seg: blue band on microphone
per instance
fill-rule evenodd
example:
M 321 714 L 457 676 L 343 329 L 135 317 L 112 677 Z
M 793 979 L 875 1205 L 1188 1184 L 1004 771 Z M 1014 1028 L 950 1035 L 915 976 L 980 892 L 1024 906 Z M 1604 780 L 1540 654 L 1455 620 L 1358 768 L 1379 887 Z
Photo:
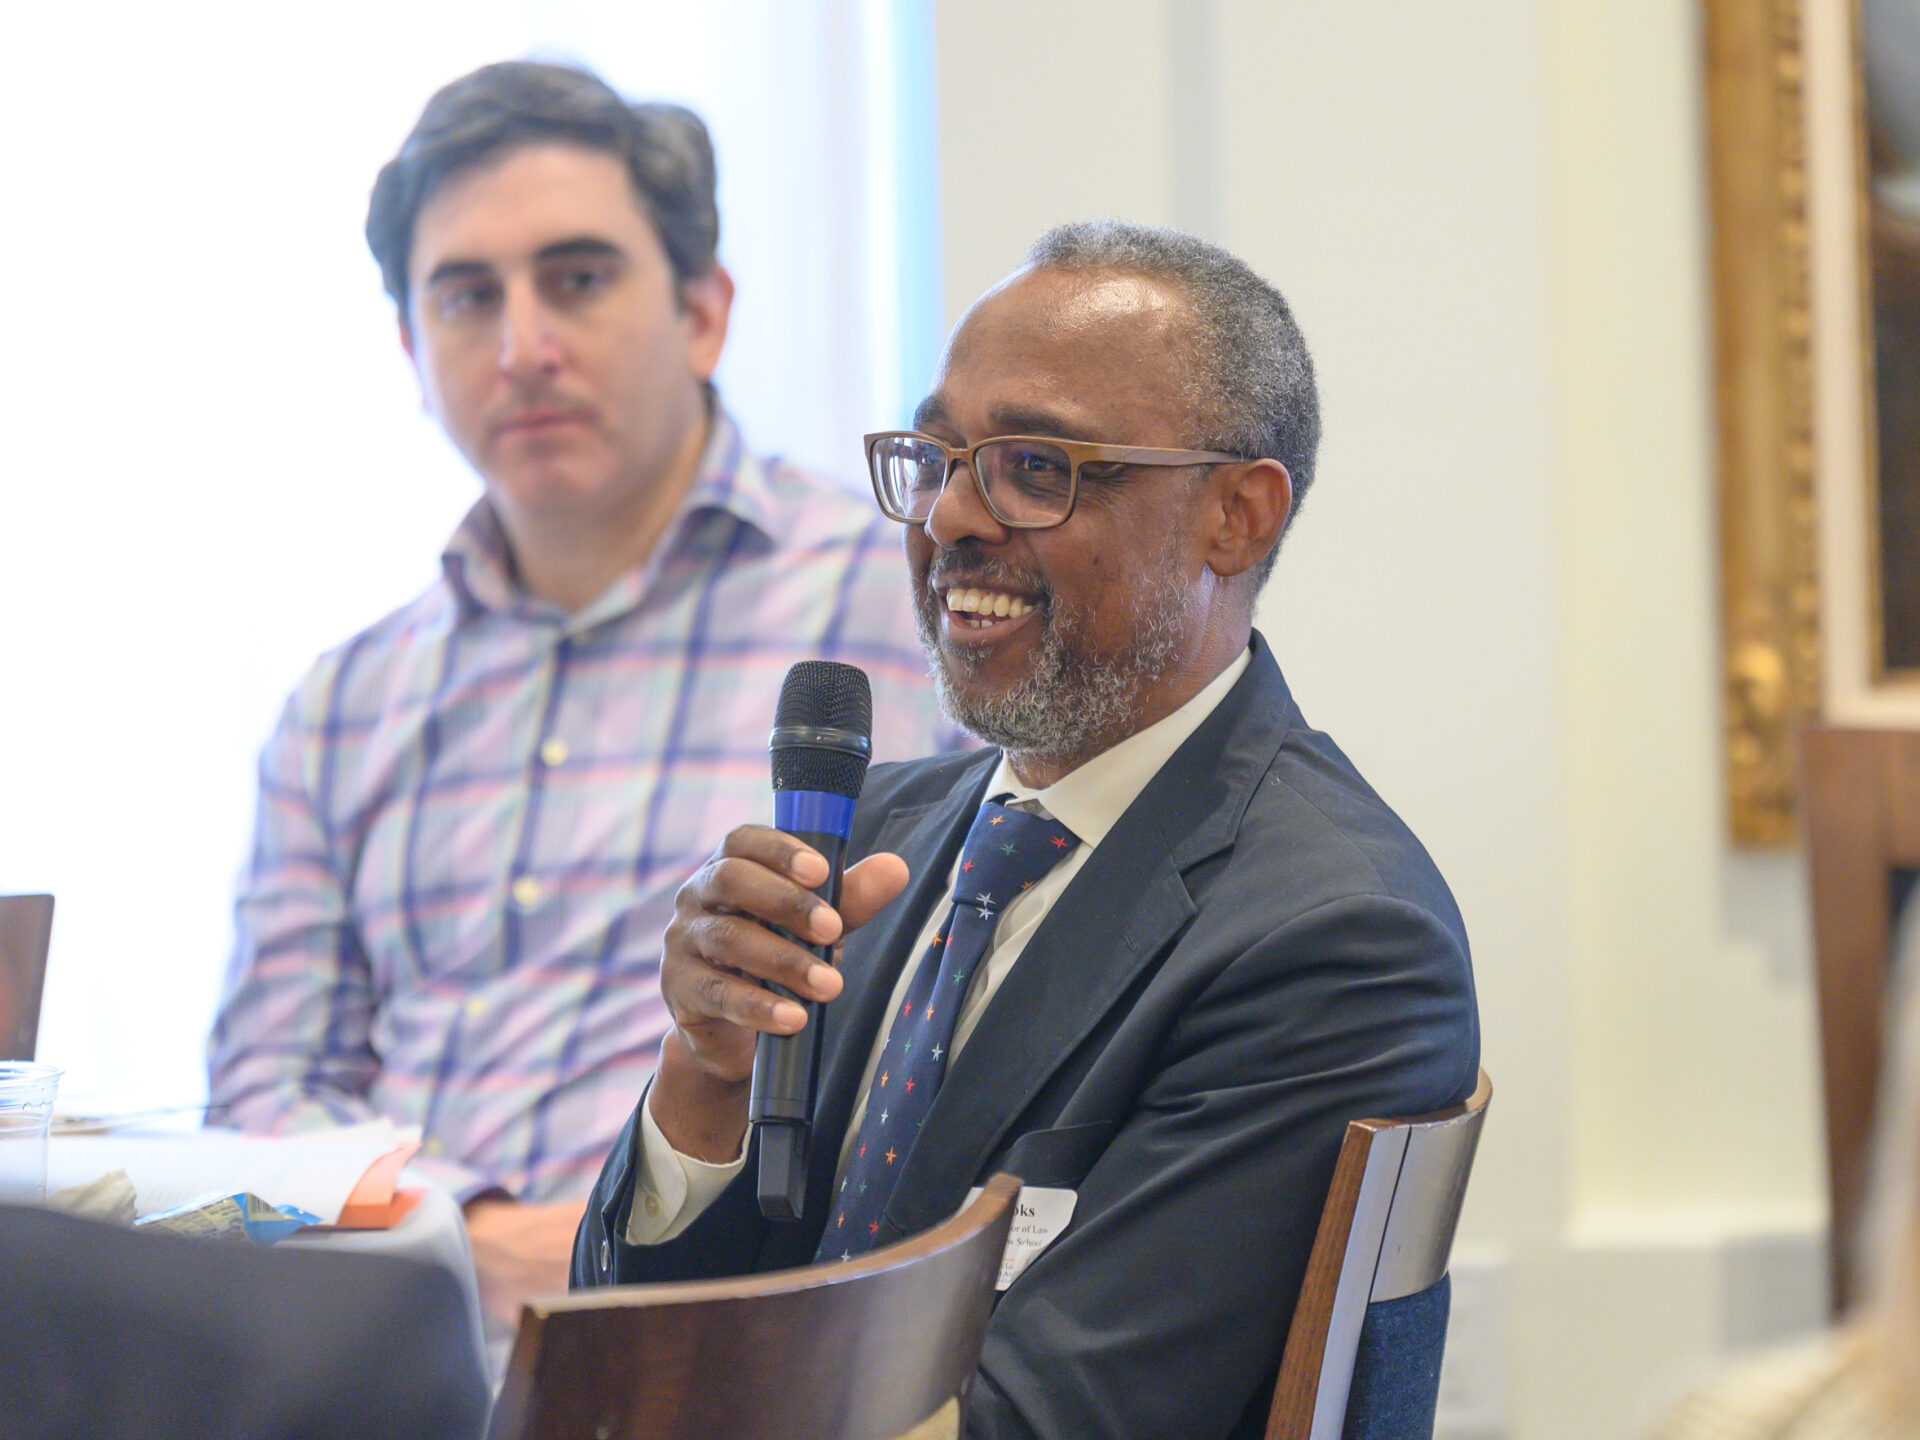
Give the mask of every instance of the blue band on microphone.
M 789 833 L 833 834 L 844 840 L 850 836 L 855 808 L 855 799 L 829 792 L 781 790 L 774 794 L 775 827 Z

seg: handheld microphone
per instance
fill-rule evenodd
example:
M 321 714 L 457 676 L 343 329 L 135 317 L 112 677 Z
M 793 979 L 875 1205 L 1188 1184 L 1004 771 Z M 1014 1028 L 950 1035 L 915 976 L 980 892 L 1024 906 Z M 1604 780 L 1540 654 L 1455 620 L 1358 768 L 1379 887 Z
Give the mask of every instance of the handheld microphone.
M 855 806 L 871 756 L 872 699 L 867 675 L 856 667 L 832 661 L 805 661 L 792 666 L 783 683 L 769 745 L 775 801 L 775 827 L 818 851 L 829 863 L 829 876 L 813 893 L 837 910 L 845 857 Z M 807 1159 L 820 1063 L 820 1007 L 774 984 L 770 988 L 805 1007 L 808 1023 L 794 1035 L 761 1034 L 757 1040 L 749 1100 L 749 1116 L 759 1139 L 758 1200 L 762 1214 L 775 1219 L 801 1219 L 807 1180 Z M 824 962 L 832 964 L 833 946 L 811 944 L 788 935 Z

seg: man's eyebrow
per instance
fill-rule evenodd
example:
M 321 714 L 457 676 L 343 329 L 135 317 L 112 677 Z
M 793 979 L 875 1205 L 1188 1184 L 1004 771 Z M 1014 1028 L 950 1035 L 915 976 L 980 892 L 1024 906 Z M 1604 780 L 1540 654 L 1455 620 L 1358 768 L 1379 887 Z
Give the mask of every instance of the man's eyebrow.
M 1085 439 L 1080 430 L 1046 411 L 1018 406 L 1001 406 L 990 411 L 990 419 L 997 433 L 1034 435 L 1068 439 Z
M 561 240 L 542 247 L 535 254 L 536 263 L 568 258 L 597 258 L 601 257 L 624 258 L 625 252 L 612 242 L 596 236 L 582 235 Z
M 534 252 L 536 264 L 570 258 L 624 257 L 625 252 L 611 242 L 597 236 L 580 235 L 553 242 Z M 494 273 L 494 267 L 489 261 L 452 259 L 437 264 L 424 282 L 425 288 L 431 288 L 441 283 L 483 277 Z
M 492 268 L 487 262 L 467 260 L 448 260 L 436 265 L 425 279 L 423 288 L 432 288 L 444 282 L 485 276 L 492 273 Z
M 996 435 L 1022 434 L 1072 439 L 1082 438 L 1080 430 L 1047 411 L 1014 405 L 996 407 L 990 413 L 990 422 Z M 915 411 L 913 425 L 917 429 L 950 424 L 950 418 L 943 397 L 936 393 L 923 400 Z

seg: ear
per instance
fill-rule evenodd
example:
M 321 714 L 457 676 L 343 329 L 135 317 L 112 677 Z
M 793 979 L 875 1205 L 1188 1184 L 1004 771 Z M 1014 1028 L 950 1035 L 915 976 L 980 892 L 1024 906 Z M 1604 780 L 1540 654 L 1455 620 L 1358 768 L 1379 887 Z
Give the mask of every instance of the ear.
M 694 374 L 702 381 L 711 380 L 725 344 L 735 284 L 726 269 L 716 262 L 707 273 L 683 282 L 680 288 L 680 304 L 689 339 L 689 363 Z
M 397 329 L 401 346 L 409 361 L 414 372 L 422 410 L 431 412 L 431 406 L 427 396 L 426 386 L 410 325 L 403 308 L 397 315 Z
M 1205 553 L 1206 566 L 1222 578 L 1238 575 L 1257 567 L 1278 543 L 1292 507 L 1292 482 L 1286 467 L 1275 459 L 1219 465 L 1214 471 L 1218 509 Z

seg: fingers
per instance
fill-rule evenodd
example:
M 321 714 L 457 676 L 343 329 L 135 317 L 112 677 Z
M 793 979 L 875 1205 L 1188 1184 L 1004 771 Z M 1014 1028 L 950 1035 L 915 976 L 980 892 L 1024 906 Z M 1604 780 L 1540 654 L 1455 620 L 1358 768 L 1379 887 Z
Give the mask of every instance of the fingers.
M 810 891 L 828 879 L 828 862 L 814 850 L 782 832 L 761 826 L 740 826 L 730 833 L 714 856 L 689 885 L 698 886 L 703 901 L 786 928 L 805 940 L 825 944 L 838 940 L 843 930 L 838 915 Z
M 868 920 L 903 890 L 909 877 L 905 862 L 895 855 L 875 855 L 845 872 L 839 914 L 810 891 L 827 879 L 828 863 L 817 852 L 777 830 L 745 825 L 730 833 L 713 857 L 680 890 L 663 957 L 660 988 L 689 1051 L 707 1073 L 731 1079 L 749 1063 L 755 1033 L 792 1034 L 805 1027 L 807 1011 L 795 999 L 825 1003 L 841 994 L 843 977 L 805 948 L 805 944 L 831 945 Z M 776 993 L 766 985 L 782 986 L 789 994 Z
M 775 1033 L 791 1033 L 805 1022 L 802 1008 L 764 988 L 760 981 L 780 985 L 803 1000 L 828 1001 L 840 994 L 843 983 L 838 973 L 807 950 L 771 930 L 748 915 L 702 909 L 678 916 L 668 930 L 668 954 L 676 963 L 670 976 L 663 963 L 662 984 L 670 1005 L 683 998 L 697 1009 L 700 1018 L 717 1019 Z
M 815 943 L 830 944 L 842 934 L 841 918 L 808 890 L 826 879 L 827 863 L 820 855 L 788 836 L 764 827 L 748 826 L 733 830 L 710 861 L 683 886 L 676 898 L 676 914 L 666 933 L 661 975 L 662 994 L 693 1051 L 711 1065 L 732 1070 L 749 1051 L 753 1033 L 791 1034 L 804 1026 L 807 1012 L 792 999 L 767 990 L 762 982 L 783 986 L 801 999 L 824 1002 L 838 995 L 843 985 L 839 973 L 773 927 Z

